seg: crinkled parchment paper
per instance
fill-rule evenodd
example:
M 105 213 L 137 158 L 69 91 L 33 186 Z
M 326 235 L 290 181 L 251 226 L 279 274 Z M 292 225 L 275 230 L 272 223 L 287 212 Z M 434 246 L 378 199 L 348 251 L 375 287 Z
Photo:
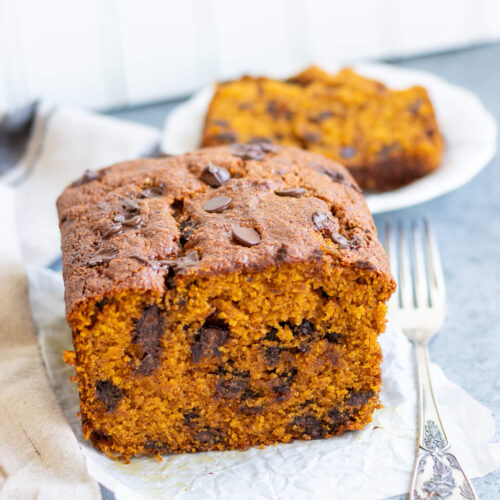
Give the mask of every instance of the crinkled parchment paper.
M 71 348 L 71 333 L 64 318 L 63 285 L 61 275 L 48 270 L 31 269 L 29 273 L 32 310 L 38 327 L 39 343 L 53 388 L 70 425 L 80 441 L 92 475 L 115 493 L 118 499 L 128 498 L 239 499 L 360 499 L 377 499 L 407 492 L 414 458 L 416 429 L 416 392 L 413 358 L 410 344 L 396 325 L 388 324 L 387 332 L 380 337 L 384 355 L 382 400 L 384 408 L 375 412 L 373 422 L 362 431 L 348 433 L 336 438 L 295 443 L 245 451 L 213 452 L 163 457 L 162 463 L 153 458 L 137 458 L 127 465 L 107 458 L 83 439 L 78 418 L 78 398 L 76 385 L 68 380 L 74 370 L 62 363 L 62 350 Z M 441 369 L 433 364 L 432 370 L 435 386 L 448 436 L 454 445 L 454 450 L 468 473 L 473 477 L 481 476 L 500 467 L 500 444 L 488 444 L 494 433 L 494 424 L 490 411 L 445 377 Z

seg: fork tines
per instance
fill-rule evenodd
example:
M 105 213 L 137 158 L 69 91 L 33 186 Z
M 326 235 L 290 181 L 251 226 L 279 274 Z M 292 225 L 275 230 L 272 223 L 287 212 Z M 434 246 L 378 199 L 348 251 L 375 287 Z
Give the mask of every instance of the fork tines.
M 426 219 L 406 224 L 400 221 L 396 224 L 389 220 L 386 221 L 385 247 L 390 261 L 391 272 L 398 285 L 398 290 L 394 299 L 396 303 L 394 305 L 400 309 L 420 309 L 437 307 L 444 305 L 445 292 L 443 274 L 436 240 L 430 222 Z

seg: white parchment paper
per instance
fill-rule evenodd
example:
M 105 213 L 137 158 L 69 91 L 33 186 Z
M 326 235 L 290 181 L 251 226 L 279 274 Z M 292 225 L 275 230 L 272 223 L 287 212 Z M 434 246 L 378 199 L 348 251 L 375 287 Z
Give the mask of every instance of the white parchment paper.
M 75 384 L 67 380 L 74 370 L 62 362 L 62 350 L 71 348 L 71 333 L 64 318 L 63 286 L 61 274 L 44 269 L 31 269 L 29 273 L 32 309 L 38 328 L 40 347 L 54 391 L 69 422 L 80 442 L 92 475 L 115 493 L 118 499 L 133 498 L 216 499 L 270 499 L 378 499 L 407 492 L 414 459 L 416 431 L 416 394 L 414 367 L 411 346 L 401 331 L 391 323 L 380 339 L 384 355 L 382 400 L 384 408 L 375 412 L 373 421 L 364 430 L 329 439 L 294 443 L 244 451 L 212 452 L 164 457 L 161 463 L 154 458 L 138 458 L 127 464 L 109 459 L 83 439 L 78 418 L 78 396 Z M 481 476 L 500 467 L 500 444 L 489 443 L 494 433 L 494 424 L 491 412 L 458 386 L 447 379 L 439 367 L 432 365 L 432 375 L 446 430 L 454 451 L 471 477 Z

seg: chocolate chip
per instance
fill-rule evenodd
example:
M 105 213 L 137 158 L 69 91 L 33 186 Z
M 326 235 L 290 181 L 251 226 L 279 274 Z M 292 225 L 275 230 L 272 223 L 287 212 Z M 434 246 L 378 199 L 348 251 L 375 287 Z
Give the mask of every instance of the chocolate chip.
M 72 187 L 76 187 L 91 182 L 100 178 L 100 174 L 91 170 L 86 170 L 82 176 L 71 184 Z
M 95 305 L 98 310 L 102 311 L 103 307 L 108 303 L 108 297 L 103 297 L 100 301 L 96 302 Z
M 271 341 L 278 341 L 279 339 L 277 335 L 277 331 L 278 331 L 276 328 L 272 327 L 270 331 L 266 333 L 265 339 Z
M 292 367 L 289 371 L 279 375 L 279 382 L 272 387 L 273 392 L 277 395 L 277 399 L 280 401 L 284 400 L 290 393 L 290 388 L 295 379 L 297 374 L 297 369 Z
M 365 260 L 361 260 L 363 261 L 358 261 L 355 263 L 355 267 L 365 270 L 374 270 L 377 268 L 376 267 L 372 262 Z
M 357 151 L 355 147 L 350 146 L 346 146 L 341 149 L 341 155 L 342 157 L 347 159 L 351 158 L 355 155 Z
M 320 420 L 316 417 L 312 415 L 306 415 L 304 416 L 298 416 L 294 417 L 291 423 L 292 427 L 297 427 L 299 431 L 302 436 L 307 436 L 313 439 L 320 439 L 324 437 L 326 433 L 327 429 Z
M 139 215 L 134 215 L 129 218 L 122 221 L 121 224 L 124 226 L 132 227 L 134 228 L 138 228 L 142 225 L 143 221 L 141 216 Z
M 271 115 L 274 120 L 283 119 L 288 121 L 292 119 L 294 114 L 291 110 L 289 110 L 286 104 L 282 102 L 278 102 L 274 100 L 268 102 L 266 109 L 267 113 Z
M 252 400 L 258 399 L 264 396 L 263 395 L 262 393 L 249 388 L 246 388 L 243 392 L 240 398 L 241 401 Z
M 288 255 L 288 247 L 284 244 L 282 244 L 278 249 L 276 253 L 276 260 L 278 263 L 283 262 L 287 259 Z
M 235 142 L 238 138 L 236 134 L 237 133 L 229 132 L 225 132 L 223 133 L 219 133 L 215 135 L 216 140 L 220 143 L 230 143 Z
M 148 188 L 143 189 L 138 195 L 139 198 L 151 198 L 163 196 L 165 187 L 163 183 L 160 183 L 159 185 Z
M 170 453 L 170 450 L 168 444 L 162 441 L 161 441 L 150 440 L 145 443 L 144 448 L 146 450 L 153 452 L 157 452 L 163 454 Z
M 268 141 L 260 138 L 250 140 L 248 144 L 232 144 L 230 148 L 232 155 L 240 157 L 245 160 L 254 160 L 258 161 L 263 159 L 267 153 L 274 152 L 277 148 Z
M 122 201 L 121 205 L 126 214 L 125 219 L 132 216 L 137 215 L 140 213 L 140 207 L 137 201 L 130 199 L 126 199 Z
M 93 253 L 90 257 L 88 261 L 88 265 L 92 267 L 93 266 L 99 265 L 109 261 L 116 257 L 118 254 L 118 249 L 111 247 L 107 248 L 102 248 Z
M 198 332 L 195 338 L 195 342 L 192 347 L 192 359 L 194 363 L 198 363 L 202 357 L 215 356 L 220 356 L 221 354 L 219 347 L 225 344 L 229 337 L 229 330 L 227 326 L 223 325 L 218 326 L 206 323 Z
M 241 245 L 248 247 L 256 245 L 260 243 L 261 239 L 260 235 L 255 229 L 246 227 L 238 226 L 233 226 L 232 235 L 235 241 Z
M 281 349 L 279 347 L 273 346 L 269 346 L 264 348 L 264 355 L 266 359 L 267 363 L 270 367 L 274 367 L 278 365 L 280 360 Z
M 238 411 L 244 414 L 244 415 L 253 416 L 263 413 L 264 409 L 264 407 L 259 405 L 255 406 L 241 405 L 238 407 Z
M 378 157 L 383 160 L 389 158 L 392 154 L 393 153 L 401 148 L 400 144 L 396 142 L 393 143 L 388 145 L 383 146 L 379 151 L 377 154 Z
M 115 224 L 109 225 L 105 231 L 102 235 L 102 238 L 105 240 L 111 238 L 111 237 L 122 233 L 123 232 L 123 228 L 120 222 Z
M 312 220 L 317 229 L 326 237 L 330 238 L 332 241 L 338 245 L 340 249 L 346 249 L 351 248 L 348 240 L 337 231 L 334 223 L 328 213 L 320 212 L 314 212 L 312 216 Z
M 218 166 L 214 165 L 208 165 L 203 168 L 202 173 L 200 177 L 201 180 L 210 186 L 216 188 L 228 182 L 231 176 L 228 170 L 223 167 Z
M 303 320 L 301 324 L 292 328 L 292 332 L 294 336 L 299 336 L 303 337 L 305 336 L 309 336 L 315 333 L 315 328 L 313 324 L 309 321 L 307 320 Z
M 177 272 L 184 272 L 194 266 L 198 265 L 200 261 L 199 253 L 195 250 L 191 250 L 183 256 L 178 258 L 174 260 L 170 260 L 166 259 L 158 262 L 163 266 L 168 266 L 172 268 Z
M 329 343 L 338 344 L 340 343 L 341 339 L 341 335 L 338 333 L 332 332 L 328 332 L 325 336 L 325 337 Z
M 220 213 L 227 209 L 231 204 L 231 198 L 224 196 L 219 196 L 209 199 L 203 206 L 204 210 L 210 213 Z
M 215 390 L 215 399 L 231 399 L 237 397 L 240 393 L 246 389 L 248 385 L 248 381 L 242 378 L 235 378 L 231 379 L 221 379 L 217 382 Z
M 316 116 L 309 117 L 309 121 L 313 123 L 319 124 L 324 121 L 334 116 L 334 113 L 330 110 L 326 110 L 314 115 Z
M 217 444 L 222 441 L 222 436 L 219 430 L 210 428 L 206 429 L 196 433 L 195 438 L 199 443 L 207 445 L 213 444 Z
M 345 425 L 349 420 L 349 415 L 346 413 L 338 410 L 338 408 L 333 408 L 328 412 L 328 416 L 331 421 L 330 430 L 334 432 L 340 428 L 338 427 Z
M 311 143 L 317 143 L 320 141 L 321 137 L 322 136 L 318 133 L 310 132 L 306 132 L 303 136 L 304 140 Z
M 189 427 L 196 425 L 195 421 L 199 419 L 200 417 L 199 413 L 196 411 L 188 411 L 183 414 L 183 416 L 184 424 Z
M 298 198 L 302 196 L 303 196 L 306 191 L 304 188 L 299 187 L 297 188 L 293 188 L 281 190 L 278 190 L 274 191 L 276 195 L 286 197 L 291 197 Z
M 356 406 L 357 407 L 362 406 L 368 402 L 371 398 L 375 396 L 375 392 L 370 390 L 368 391 L 364 391 L 352 391 L 347 400 L 347 403 L 352 406 Z
M 179 228 L 181 234 L 179 240 L 180 244 L 184 247 L 193 233 L 195 228 L 196 228 L 196 223 L 189 219 L 180 223 Z
M 418 98 L 410 105 L 409 110 L 413 115 L 417 115 L 422 104 L 422 100 Z
M 328 225 L 330 218 L 329 214 L 328 213 L 320 212 L 314 212 L 312 215 L 312 220 L 317 229 L 324 229 L 329 226 Z
M 108 380 L 99 380 L 96 384 L 96 394 L 98 399 L 107 407 L 107 411 L 113 411 L 117 406 L 120 401 L 124 395 L 124 393 L 121 389 L 114 385 L 112 381 Z
M 229 126 L 229 122 L 225 120 L 219 119 L 213 119 L 212 122 L 215 125 L 222 127 L 227 127 Z
M 141 345 L 142 354 L 139 365 L 136 372 L 142 375 L 149 375 L 159 366 L 161 351 L 161 339 L 164 333 L 165 319 L 161 311 L 157 305 L 153 305 L 146 308 L 137 323 L 133 334 L 132 342 Z

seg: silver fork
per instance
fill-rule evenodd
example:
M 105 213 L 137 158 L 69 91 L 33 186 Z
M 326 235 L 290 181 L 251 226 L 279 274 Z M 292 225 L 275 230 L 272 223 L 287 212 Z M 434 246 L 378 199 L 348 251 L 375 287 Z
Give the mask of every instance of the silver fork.
M 441 327 L 445 317 L 445 289 L 443 275 L 437 244 L 430 223 L 426 220 L 412 224 L 409 232 L 401 222 L 396 226 L 390 221 L 386 221 L 386 248 L 389 258 L 392 273 L 398 284 L 398 288 L 389 305 L 390 315 L 402 329 L 414 346 L 417 367 L 419 400 L 418 405 L 418 445 L 409 496 L 410 500 L 437 499 L 448 499 L 473 500 L 477 498 L 471 483 L 454 455 L 449 451 L 450 447 L 439 413 L 430 378 L 428 343 Z

